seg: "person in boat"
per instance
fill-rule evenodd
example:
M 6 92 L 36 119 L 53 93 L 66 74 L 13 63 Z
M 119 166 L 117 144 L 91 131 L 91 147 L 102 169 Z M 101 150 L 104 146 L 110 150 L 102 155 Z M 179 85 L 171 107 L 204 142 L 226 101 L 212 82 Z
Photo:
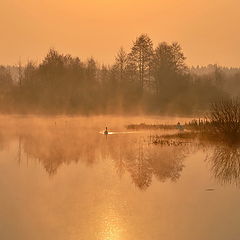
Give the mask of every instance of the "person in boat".
M 181 131 L 185 130 L 184 129 L 184 128 L 180 123 L 179 121 L 177 124 L 177 129 Z
M 104 132 L 105 135 L 109 134 L 108 133 L 107 126 L 106 129 Z

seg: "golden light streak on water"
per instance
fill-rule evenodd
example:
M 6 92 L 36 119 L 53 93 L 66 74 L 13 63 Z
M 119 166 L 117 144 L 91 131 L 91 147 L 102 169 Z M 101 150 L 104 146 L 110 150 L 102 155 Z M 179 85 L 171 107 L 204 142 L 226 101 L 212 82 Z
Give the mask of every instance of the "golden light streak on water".
M 103 204 L 99 222 L 100 224 L 99 232 L 97 238 L 97 239 L 102 240 L 120 240 L 125 238 L 123 236 L 124 232 L 124 226 L 122 217 L 118 209 L 118 202 L 119 200 L 117 195 L 109 192 L 104 193 L 107 195 L 111 195 Z

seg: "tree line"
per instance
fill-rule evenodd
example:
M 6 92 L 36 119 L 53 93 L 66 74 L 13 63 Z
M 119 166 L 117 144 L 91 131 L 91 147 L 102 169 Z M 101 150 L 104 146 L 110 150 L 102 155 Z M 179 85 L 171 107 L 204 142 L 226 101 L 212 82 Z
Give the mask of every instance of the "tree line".
M 62 54 L 51 48 L 39 65 L 31 61 L 24 66 L 19 65 L 16 69 L 17 80 L 7 66 L 0 66 L 0 112 L 14 113 L 85 114 L 113 114 L 117 113 L 132 114 L 142 113 L 151 114 L 195 114 L 206 110 L 210 102 L 217 98 L 228 98 L 232 93 L 236 94 L 240 93 L 240 71 L 236 71 L 232 74 L 225 74 L 224 68 L 214 65 L 212 71 L 201 73 L 201 67 L 189 68 L 185 62 L 186 58 L 180 44 L 176 42 L 171 43 L 161 42 L 154 47 L 151 38 L 146 34 L 142 34 L 133 41 L 131 49 L 128 53 L 122 48 L 117 52 L 114 63 L 110 65 L 100 65 L 93 57 L 84 62 L 78 57 L 74 57 L 68 54 Z

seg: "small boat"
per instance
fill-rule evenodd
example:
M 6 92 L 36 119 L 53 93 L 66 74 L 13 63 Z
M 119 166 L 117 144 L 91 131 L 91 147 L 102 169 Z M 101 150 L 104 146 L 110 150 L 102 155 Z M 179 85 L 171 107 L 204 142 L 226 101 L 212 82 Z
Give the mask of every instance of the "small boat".
M 109 134 L 108 133 L 107 126 L 106 129 L 104 132 L 105 135 Z

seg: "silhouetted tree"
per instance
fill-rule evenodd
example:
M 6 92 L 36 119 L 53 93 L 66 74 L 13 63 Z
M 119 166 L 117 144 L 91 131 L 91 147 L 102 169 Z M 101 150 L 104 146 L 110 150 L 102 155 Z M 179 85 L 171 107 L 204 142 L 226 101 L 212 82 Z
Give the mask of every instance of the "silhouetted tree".
M 162 41 L 153 51 L 153 43 L 147 34 L 140 34 L 133 43 L 130 53 L 125 52 L 121 47 L 117 54 L 113 65 L 101 66 L 92 58 L 83 62 L 78 57 L 74 57 L 69 54 L 63 54 L 54 49 L 50 49 L 40 64 L 29 62 L 26 66 L 4 67 L 0 68 L 0 92 L 1 98 L 0 111 L 27 112 L 70 113 L 80 113 L 84 114 L 97 113 L 114 113 L 118 112 L 135 113 L 143 112 L 152 114 L 169 112 L 190 114 L 205 111 L 208 107 L 210 101 L 230 95 L 238 96 L 240 92 L 240 68 L 227 68 L 214 65 L 192 68 L 188 71 L 185 62 L 185 57 L 180 45 L 176 43 L 169 44 Z
M 116 58 L 115 59 L 115 66 L 119 74 L 120 83 L 122 83 L 123 79 L 124 79 L 124 75 L 126 71 L 127 63 L 128 59 L 127 54 L 122 47 L 121 47 L 117 54 Z
M 135 41 L 132 46 L 131 51 L 128 57 L 129 59 L 129 66 L 137 72 L 141 90 L 142 92 L 144 88 L 144 85 L 150 81 L 150 67 L 153 54 L 153 45 L 152 41 L 149 37 L 149 36 L 145 34 L 141 34 Z
M 11 75 L 9 71 L 6 67 L 2 66 L 0 66 L 0 90 L 3 91 L 7 88 L 9 88 L 9 86 L 13 83 L 12 80 L 13 82 Z
M 179 44 L 177 43 L 168 44 L 165 42 L 163 42 L 159 44 L 155 50 L 154 54 L 153 63 L 153 72 L 155 83 L 157 96 L 159 96 L 161 92 L 161 89 L 166 92 L 166 87 L 170 85 L 173 88 L 176 83 L 177 77 L 185 72 L 187 68 L 184 61 L 186 59 Z

